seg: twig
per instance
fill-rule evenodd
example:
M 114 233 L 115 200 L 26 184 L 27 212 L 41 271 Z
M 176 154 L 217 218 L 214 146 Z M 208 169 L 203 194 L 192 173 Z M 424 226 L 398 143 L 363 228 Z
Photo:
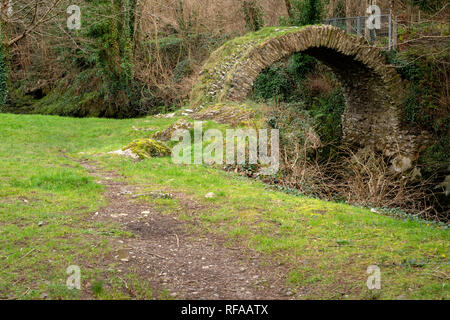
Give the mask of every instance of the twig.
M 21 298 L 29 293 L 31 289 L 28 287 L 26 291 L 19 296 L 18 297 L 7 299 L 10 300 L 17 300 Z
M 19 260 L 20 260 L 32 253 L 32 252 L 36 250 L 35 248 L 31 250 L 27 253 L 18 259 Z
M 179 236 L 178 238 L 177 234 L 174 234 L 176 238 L 177 244 L 177 248 L 181 247 L 179 245 Z
M 149 254 L 157 257 L 163 259 L 169 259 L 167 258 L 154 253 L 149 253 Z
M 123 281 L 127 290 L 129 289 L 127 282 L 122 278 L 120 276 L 119 279 Z

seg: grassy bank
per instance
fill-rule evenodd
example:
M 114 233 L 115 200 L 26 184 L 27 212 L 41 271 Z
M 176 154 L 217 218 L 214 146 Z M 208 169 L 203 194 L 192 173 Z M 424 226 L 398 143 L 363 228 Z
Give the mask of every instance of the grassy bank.
M 295 291 L 306 292 L 302 298 L 317 298 L 394 299 L 398 297 L 444 299 L 450 299 L 449 280 L 450 265 L 448 261 L 450 237 L 447 227 L 418 220 L 399 219 L 378 214 L 366 209 L 285 194 L 271 189 L 259 182 L 204 166 L 185 166 L 173 164 L 169 158 L 152 159 L 136 163 L 131 160 L 107 154 L 139 138 L 166 127 L 177 120 L 149 118 L 124 120 L 93 119 L 77 119 L 46 116 L 28 116 L 1 114 L 0 119 L 0 156 L 3 162 L 0 171 L 0 298 L 39 298 L 46 293 L 52 298 L 128 298 L 114 264 L 106 266 L 100 262 L 113 248 L 116 238 L 133 236 L 118 224 L 93 222 L 87 218 L 105 203 L 102 186 L 74 160 L 84 158 L 95 160 L 107 170 L 112 170 L 120 174 L 127 183 L 140 186 L 143 191 L 165 191 L 175 193 L 199 203 L 197 211 L 188 210 L 177 196 L 173 199 L 142 198 L 165 214 L 176 216 L 195 226 L 198 232 L 215 234 L 228 240 L 230 246 L 248 248 L 265 253 L 269 262 L 274 260 L 286 269 L 285 281 Z M 111 284 L 106 292 L 99 293 L 92 289 L 95 285 L 81 292 L 71 291 L 65 288 L 66 268 L 70 265 L 84 265 L 83 281 L 93 284 L 101 276 Z M 128 282 L 141 283 L 134 298 L 165 298 L 164 292 L 157 292 L 130 272 Z M 377 265 L 381 268 L 382 290 L 370 291 L 366 288 L 367 269 L 371 265 Z M 212 191 L 218 196 L 210 200 L 203 196 Z M 132 127 L 153 129 L 150 131 L 137 131 Z

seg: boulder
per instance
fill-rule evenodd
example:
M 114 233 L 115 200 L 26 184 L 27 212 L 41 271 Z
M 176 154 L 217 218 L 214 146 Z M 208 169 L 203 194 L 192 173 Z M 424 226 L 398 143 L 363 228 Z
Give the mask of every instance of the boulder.
M 128 150 L 139 157 L 140 160 L 146 159 L 154 157 L 163 157 L 171 155 L 171 149 L 165 145 L 152 139 L 137 139 L 132 142 L 121 150 L 126 151 Z

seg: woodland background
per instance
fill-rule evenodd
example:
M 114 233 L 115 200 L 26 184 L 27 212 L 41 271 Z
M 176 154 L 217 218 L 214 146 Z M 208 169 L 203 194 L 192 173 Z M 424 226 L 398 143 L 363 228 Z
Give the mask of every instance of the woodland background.
M 299 54 L 274 65 L 261 74 L 255 85 L 252 100 L 270 105 L 273 111 L 267 122 L 283 132 L 287 160 L 290 152 L 304 153 L 305 166 L 286 165 L 282 188 L 293 188 L 309 194 L 340 200 L 336 189 L 345 190 L 356 201 L 393 207 L 400 206 L 417 213 L 431 212 L 429 190 L 440 184 L 448 173 L 450 153 L 449 40 L 449 2 L 442 0 L 171 0 L 0 0 L 1 49 L 0 54 L 0 107 L 3 112 L 53 114 L 66 116 L 126 118 L 173 111 L 187 104 L 190 91 L 204 62 L 214 50 L 230 39 L 265 26 L 315 24 L 331 17 L 349 17 L 364 15 L 369 4 L 376 4 L 387 14 L 391 9 L 398 27 L 398 47 L 393 52 L 386 52 L 387 59 L 410 84 L 410 93 L 404 107 L 404 122 L 415 130 L 428 130 L 435 139 L 419 160 L 420 174 L 426 182 L 427 191 L 417 193 L 416 183 L 406 185 L 387 173 L 384 164 L 377 162 L 374 169 L 368 166 L 358 167 L 353 170 L 378 181 L 373 175 L 383 178 L 381 195 L 365 190 L 365 177 L 343 187 L 340 183 L 349 179 L 329 164 L 342 157 L 340 141 L 340 117 L 345 106 L 339 85 L 331 72 L 312 58 Z M 67 7 L 74 4 L 81 6 L 82 28 L 76 31 L 67 30 Z M 448 197 L 438 196 L 440 205 L 431 205 L 444 215 L 448 214 Z M 311 135 L 320 138 L 319 147 L 308 147 L 307 152 L 299 151 L 300 146 L 306 146 Z

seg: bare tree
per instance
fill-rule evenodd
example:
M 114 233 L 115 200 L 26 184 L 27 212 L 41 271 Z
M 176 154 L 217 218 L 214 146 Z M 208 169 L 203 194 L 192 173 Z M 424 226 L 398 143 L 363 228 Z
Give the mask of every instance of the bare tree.
M 330 0 L 328 8 L 328 18 L 332 18 L 334 15 L 335 10 L 337 5 L 338 0 Z
M 11 37 L 3 40 L 7 46 L 10 47 L 16 44 L 30 34 L 36 31 L 38 27 L 51 21 L 59 14 L 65 13 L 65 10 L 61 12 L 55 12 L 62 7 L 60 5 L 64 0 L 52 0 L 48 5 L 46 1 L 39 0 L 27 1 L 23 1 L 1 0 L 0 22 L 5 29 L 9 31 Z M 15 8 L 19 8 L 16 11 Z
M 345 3 L 345 13 L 346 17 L 351 17 L 352 0 L 346 0 Z M 347 33 L 351 33 L 351 20 L 347 19 L 346 22 Z
M 285 3 L 288 14 L 289 17 L 292 18 L 292 7 L 291 0 L 285 0 Z

